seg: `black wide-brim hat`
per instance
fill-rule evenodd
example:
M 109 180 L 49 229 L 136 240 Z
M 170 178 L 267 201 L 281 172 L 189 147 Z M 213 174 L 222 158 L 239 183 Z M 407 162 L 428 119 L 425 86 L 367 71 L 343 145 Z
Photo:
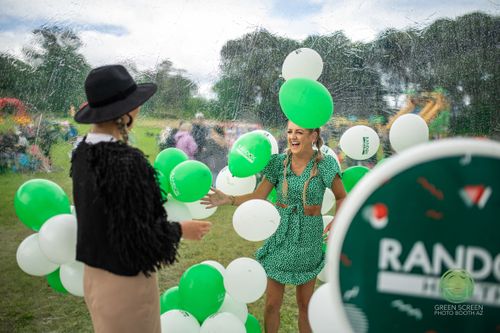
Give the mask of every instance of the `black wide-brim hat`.
M 88 102 L 83 105 L 76 114 L 74 118 L 76 122 L 85 124 L 100 123 L 119 118 L 145 103 L 157 90 L 156 84 L 150 83 L 137 84 L 125 68 L 120 65 L 108 65 L 92 69 L 85 81 L 85 90 Z

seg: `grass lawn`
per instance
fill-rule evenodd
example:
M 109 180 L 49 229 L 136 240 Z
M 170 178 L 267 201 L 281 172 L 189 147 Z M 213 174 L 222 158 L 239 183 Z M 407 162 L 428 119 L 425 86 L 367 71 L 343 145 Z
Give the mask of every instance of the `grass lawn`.
M 13 203 L 15 193 L 18 187 L 26 181 L 33 178 L 42 178 L 52 180 L 61 186 L 71 198 L 72 189 L 71 180 L 68 175 L 70 163 L 69 154 L 72 146 L 68 143 L 60 143 L 53 147 L 52 153 L 53 157 L 54 171 L 50 173 L 18 174 L 0 174 L 0 258 L 1 262 L 0 289 L 1 298 L 0 315 L 0 332 L 92 332 L 92 325 L 83 298 L 67 295 L 58 294 L 50 288 L 45 278 L 30 276 L 21 271 L 16 262 L 16 250 L 21 241 L 33 232 L 22 224 L 15 215 Z M 174 265 L 163 269 L 159 275 L 159 285 L 162 292 L 178 283 L 181 275 L 189 266 L 208 259 L 216 260 L 225 266 L 238 257 L 253 257 L 255 250 L 262 244 L 245 241 L 234 232 L 231 221 L 234 207 L 221 207 L 209 219 L 214 225 L 211 233 L 201 242 L 184 241 L 180 248 L 180 261 Z M 140 119 L 134 131 L 138 147 L 144 151 L 152 162 L 158 152 L 156 136 L 167 123 L 152 119 Z M 295 302 L 295 287 L 287 286 L 282 312 L 282 332 L 298 332 L 296 321 L 297 313 Z M 262 327 L 264 296 L 256 302 L 249 305 L 249 312 L 256 316 Z M 88 130 L 85 126 L 79 126 L 80 134 Z

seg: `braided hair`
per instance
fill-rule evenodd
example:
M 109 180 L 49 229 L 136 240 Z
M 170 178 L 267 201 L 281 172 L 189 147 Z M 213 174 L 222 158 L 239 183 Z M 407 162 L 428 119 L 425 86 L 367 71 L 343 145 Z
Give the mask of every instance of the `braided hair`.
M 320 133 L 321 131 L 319 127 L 314 129 L 306 129 L 310 133 L 317 132 L 317 139 L 315 143 L 317 150 L 315 155 L 314 164 L 310 172 L 309 178 L 307 180 L 304 185 L 302 196 L 304 206 L 306 203 L 306 195 L 308 186 L 312 178 L 318 175 L 318 163 L 323 159 L 323 155 L 320 149 L 324 143 L 321 137 Z M 284 176 L 282 191 L 283 198 L 287 199 L 288 190 L 287 173 L 287 169 L 288 165 L 291 161 L 292 155 L 290 149 L 286 149 L 286 157 L 283 163 L 284 169 L 283 178 Z

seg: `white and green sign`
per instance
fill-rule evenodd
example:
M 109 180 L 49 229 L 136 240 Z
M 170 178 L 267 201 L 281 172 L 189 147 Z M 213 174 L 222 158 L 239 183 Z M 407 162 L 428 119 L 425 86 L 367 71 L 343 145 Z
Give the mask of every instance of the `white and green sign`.
M 335 313 L 339 327 L 332 328 L 332 332 L 498 332 L 500 325 L 500 144 L 492 141 L 467 139 L 449 139 L 418 146 L 391 158 L 368 174 L 350 193 L 338 215 L 330 243 L 328 256 L 335 306 L 340 310 Z

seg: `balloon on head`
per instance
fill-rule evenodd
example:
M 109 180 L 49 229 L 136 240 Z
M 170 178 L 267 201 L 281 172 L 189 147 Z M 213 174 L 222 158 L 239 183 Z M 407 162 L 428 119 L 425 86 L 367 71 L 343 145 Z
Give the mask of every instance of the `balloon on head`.
M 406 114 L 397 118 L 392 125 L 389 132 L 389 138 L 392 148 L 398 153 L 409 147 L 425 142 L 429 140 L 429 130 L 427 124 L 423 118 L 414 114 Z
M 295 78 L 286 81 L 281 87 L 279 94 L 279 102 L 282 109 L 289 120 L 301 127 L 309 129 L 318 128 L 326 124 L 333 114 L 333 102 L 332 97 L 327 89 L 321 83 L 309 79 L 299 78 Z
M 296 78 L 305 78 L 313 80 L 317 80 L 321 74 L 323 69 L 323 62 L 321 57 L 315 50 L 308 48 L 300 48 L 293 51 L 286 57 L 282 66 L 282 75 L 285 80 Z

